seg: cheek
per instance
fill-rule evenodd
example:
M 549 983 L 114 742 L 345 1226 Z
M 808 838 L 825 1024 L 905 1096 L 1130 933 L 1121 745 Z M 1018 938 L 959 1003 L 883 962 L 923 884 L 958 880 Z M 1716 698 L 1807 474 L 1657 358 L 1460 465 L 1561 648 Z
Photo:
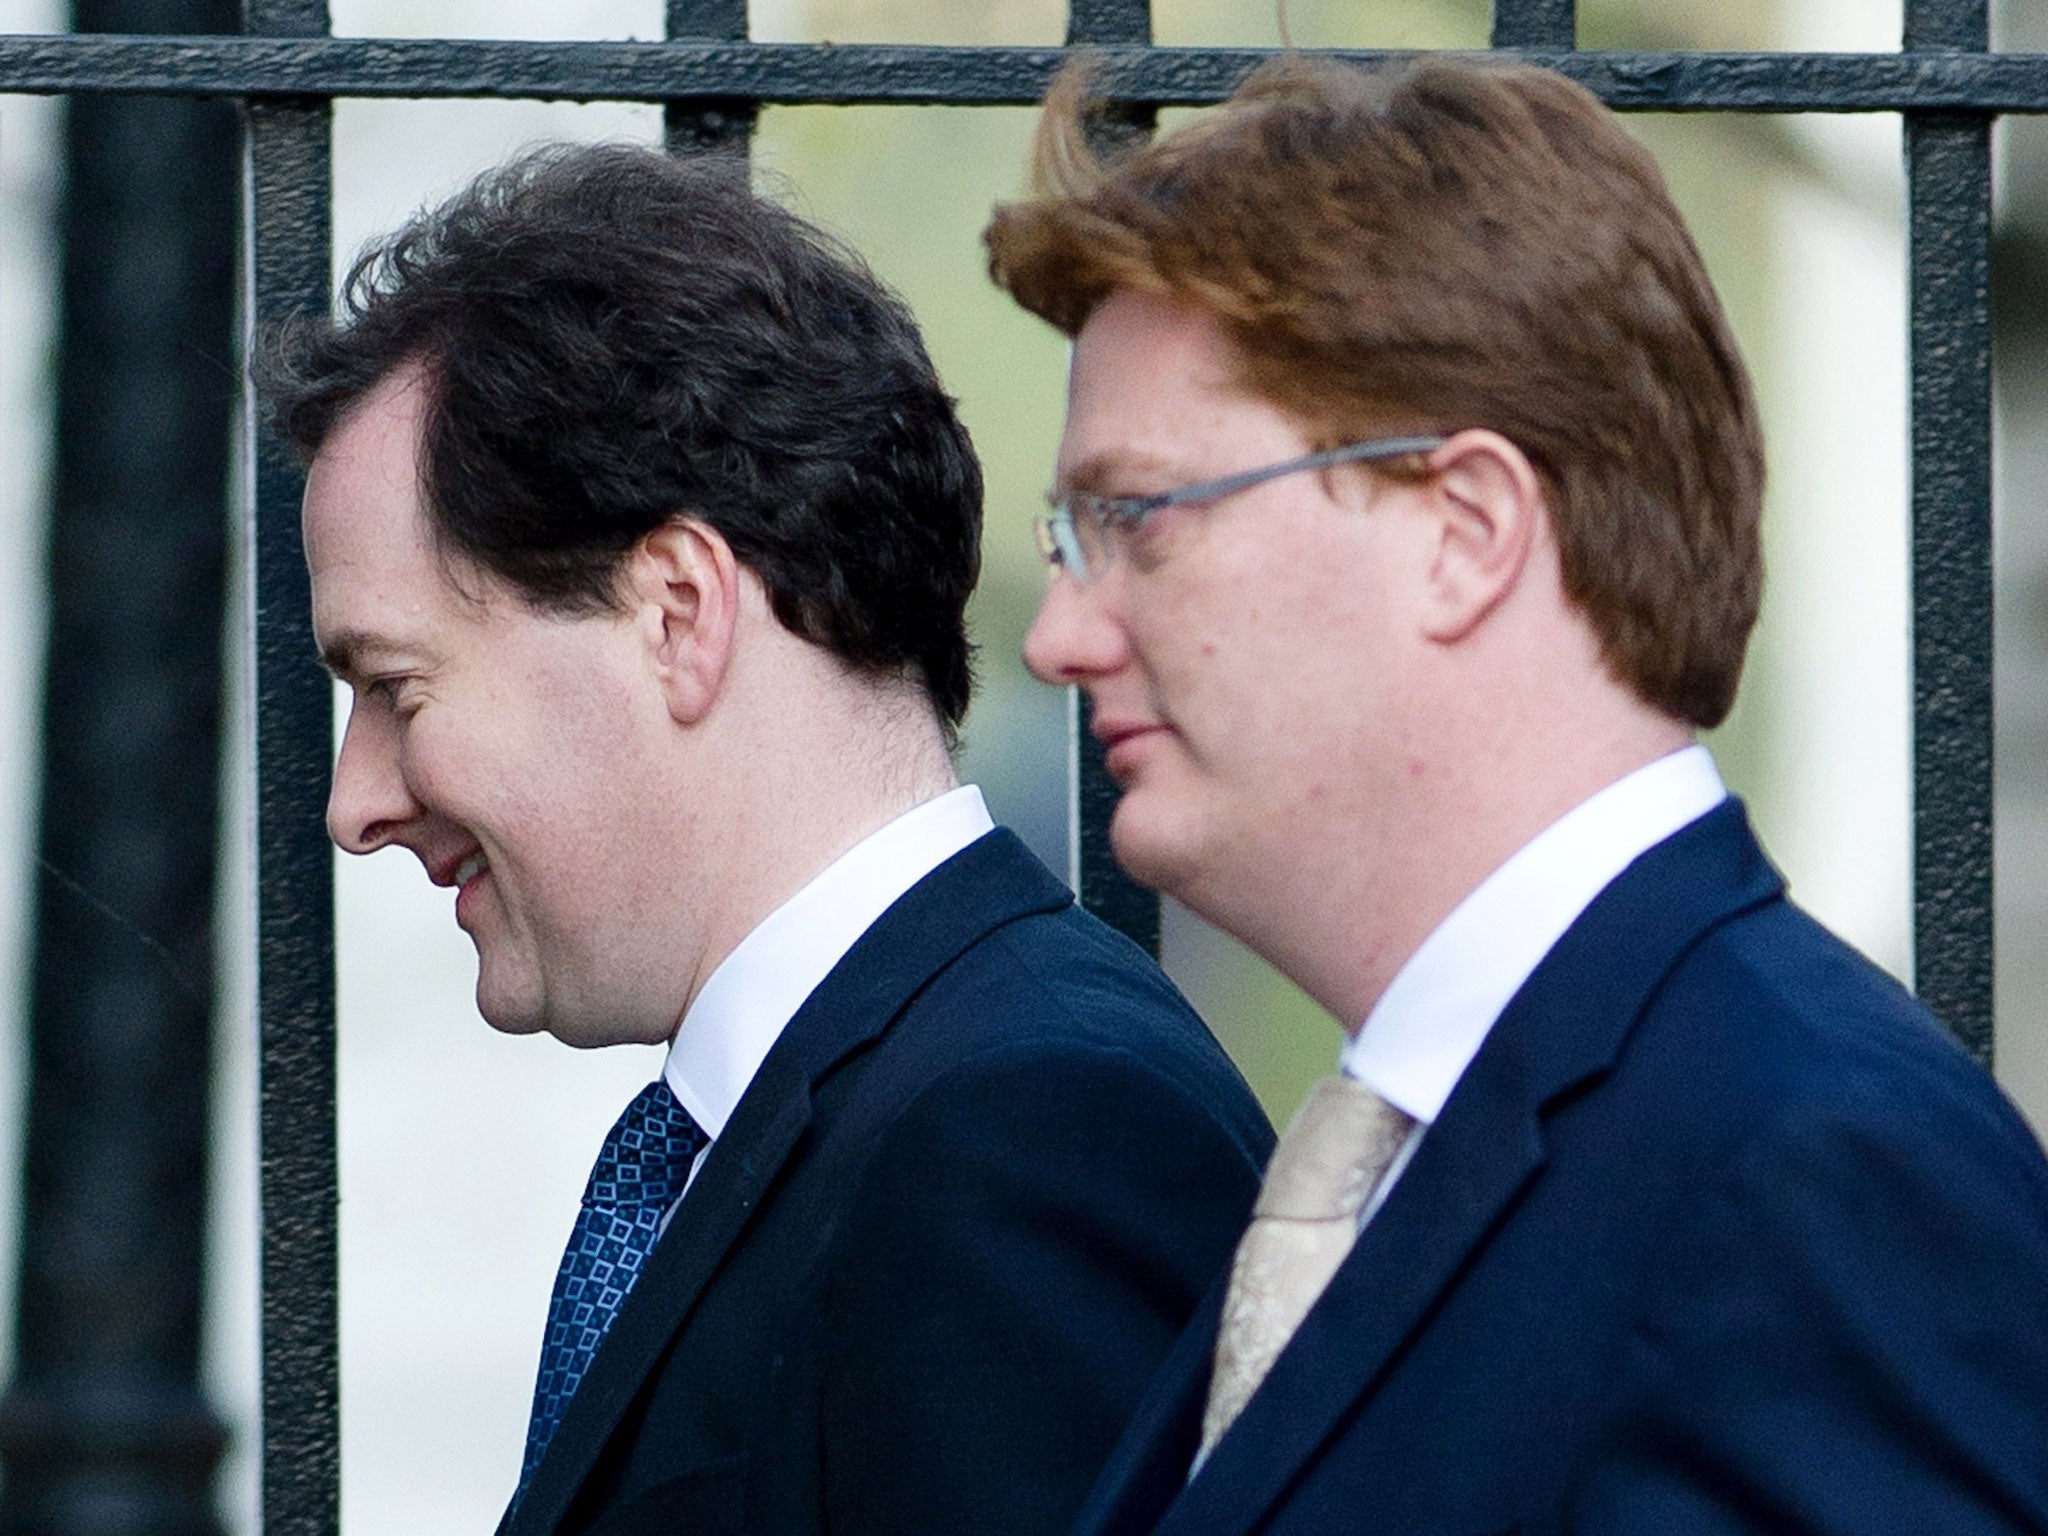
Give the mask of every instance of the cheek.
M 1228 718 L 1248 724 L 1267 715 L 1277 689 L 1284 688 L 1290 674 L 1314 662 L 1302 652 L 1287 605 L 1257 598 L 1243 584 L 1203 584 L 1199 586 L 1184 584 L 1134 614 L 1131 629 L 1134 653 L 1167 707 L 1176 713 Z
M 597 787 L 594 781 L 607 764 L 609 735 L 594 712 L 583 716 L 565 709 L 565 698 L 539 690 L 492 687 L 467 696 L 450 696 L 423 706 L 403 735 L 399 755 L 400 770 L 421 802 L 489 844 L 495 861 L 535 856 L 550 841 L 574 843 Z
M 459 711 L 431 702 L 398 729 L 395 759 L 399 773 L 412 793 L 429 809 L 446 813 L 452 810 L 451 801 L 462 800 L 468 773 L 465 766 L 474 763 L 479 755 L 469 740 Z
M 1180 707 L 1200 724 L 1199 739 L 1213 747 L 1222 742 L 1228 760 L 1297 794 L 1320 794 L 1323 780 L 1343 771 L 1348 739 L 1374 728 L 1389 661 L 1384 630 L 1366 595 L 1335 580 L 1303 580 L 1301 571 L 1272 572 L 1263 587 L 1250 581 L 1233 590 L 1232 601 L 1174 617 L 1185 636 L 1170 653 L 1162 645 L 1161 690 L 1179 695 Z
M 647 832 L 656 815 L 673 818 L 674 809 L 654 804 L 664 783 L 662 752 L 667 716 L 653 713 L 645 693 L 611 671 L 597 665 L 578 672 L 565 670 L 537 678 L 521 746 L 528 770 L 504 789 L 507 809 L 552 844 L 556 855 L 581 884 L 628 893 L 635 888 L 648 857 Z
M 533 776 L 572 793 L 578 783 L 597 782 L 621 769 L 621 759 L 630 759 L 640 740 L 642 690 L 635 690 L 606 628 L 599 628 L 600 621 L 586 620 L 544 631 L 539 641 L 507 653 L 503 681 L 491 703 L 500 755 L 528 762 Z M 542 791 L 535 798 L 545 801 L 554 791 Z
M 1190 560 L 1145 577 L 1131 574 L 1119 605 L 1121 623 L 1140 668 L 1157 681 L 1173 684 L 1194 683 L 1220 664 L 1226 664 L 1242 649 L 1241 623 L 1246 617 L 1243 603 L 1198 564 Z

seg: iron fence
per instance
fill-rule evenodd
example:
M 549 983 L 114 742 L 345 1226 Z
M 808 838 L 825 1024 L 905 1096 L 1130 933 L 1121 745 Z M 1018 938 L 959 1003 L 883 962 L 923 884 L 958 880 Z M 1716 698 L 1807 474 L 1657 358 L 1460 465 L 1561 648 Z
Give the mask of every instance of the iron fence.
M 1906 0 L 1903 46 L 1895 54 L 1577 51 L 1574 0 L 1495 0 L 1491 44 L 1578 79 L 1619 111 L 1904 114 L 1910 287 L 1914 929 L 1917 990 L 1983 1061 L 1992 1051 L 1990 133 L 1997 114 L 2048 112 L 2048 55 L 1991 53 L 1986 0 Z M 325 0 L 244 0 L 240 37 L 0 36 L 0 93 L 171 93 L 231 97 L 246 103 L 248 298 L 255 326 L 330 302 L 332 102 L 337 97 L 564 98 L 662 103 L 671 143 L 743 142 L 763 104 L 1021 105 L 1037 101 L 1062 61 L 1061 49 L 760 43 L 747 40 L 744 0 L 668 0 L 666 42 L 527 42 L 332 38 Z M 263 1244 L 263 1522 L 277 1536 L 338 1529 L 337 1223 L 332 858 L 322 819 L 333 738 L 328 680 L 313 658 L 298 513 L 302 479 L 282 447 L 254 436 L 251 528 L 256 749 Z M 1070 0 L 1066 41 L 1098 50 L 1104 88 L 1133 113 L 1220 101 L 1265 55 L 1264 50 L 1153 47 L 1149 0 Z M 1114 796 L 1077 708 L 1072 727 L 1075 883 L 1088 904 L 1156 950 L 1158 902 L 1123 879 L 1108 856 L 1107 823 Z

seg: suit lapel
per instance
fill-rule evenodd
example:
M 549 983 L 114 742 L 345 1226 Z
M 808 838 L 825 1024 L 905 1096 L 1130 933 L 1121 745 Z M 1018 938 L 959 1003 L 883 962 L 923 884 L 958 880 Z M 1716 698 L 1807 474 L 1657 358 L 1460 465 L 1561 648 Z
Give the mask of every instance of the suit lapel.
M 1195 1528 L 1210 1536 L 1251 1528 L 1357 1401 L 1369 1393 L 1390 1361 L 1502 1212 L 1542 1165 L 1541 1137 L 1532 1112 L 1520 1106 L 1486 1138 L 1459 1136 L 1447 1108 L 1387 1201 L 1204 1469 L 1159 1528 L 1161 1534 Z
M 1543 1165 L 1545 1109 L 1568 1091 L 1607 1070 L 1651 993 L 1685 951 L 1720 921 L 1781 895 L 1782 885 L 1751 837 L 1740 804 L 1731 800 L 1643 855 L 1601 894 L 1545 958 L 1501 1016 L 1396 1187 L 1232 1429 L 1157 1527 L 1160 1536 L 1199 1530 L 1203 1536 L 1233 1536 L 1256 1525 L 1355 1406 L 1369 1395 L 1398 1352 Z
M 1008 831 L 998 828 L 939 866 L 890 907 L 852 947 L 792 1018 L 742 1097 L 597 1353 L 514 1517 L 500 1526 L 510 1536 L 554 1530 L 634 1398 L 734 1246 L 811 1121 L 813 1090 L 840 1062 L 884 1033 L 908 1001 L 945 965 L 995 928 L 1020 917 L 1069 905 L 1073 897 Z

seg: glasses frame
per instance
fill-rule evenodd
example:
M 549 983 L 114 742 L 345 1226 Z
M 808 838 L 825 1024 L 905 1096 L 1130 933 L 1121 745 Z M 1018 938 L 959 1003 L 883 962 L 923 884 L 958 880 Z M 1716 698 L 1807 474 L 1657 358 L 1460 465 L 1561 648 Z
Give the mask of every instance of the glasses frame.
M 1105 549 L 1110 535 L 1130 532 L 1163 507 L 1220 499 L 1277 478 L 1346 463 L 1372 462 L 1435 450 L 1448 440 L 1438 436 L 1408 436 L 1363 440 L 1289 460 L 1145 496 L 1107 497 L 1074 490 L 1056 498 L 1049 495 L 1050 510 L 1034 520 L 1038 549 L 1050 567 L 1067 571 L 1078 583 L 1094 579 L 1076 520 L 1085 520 L 1102 534 Z M 1106 558 L 1099 563 L 1105 568 L 1114 562 Z

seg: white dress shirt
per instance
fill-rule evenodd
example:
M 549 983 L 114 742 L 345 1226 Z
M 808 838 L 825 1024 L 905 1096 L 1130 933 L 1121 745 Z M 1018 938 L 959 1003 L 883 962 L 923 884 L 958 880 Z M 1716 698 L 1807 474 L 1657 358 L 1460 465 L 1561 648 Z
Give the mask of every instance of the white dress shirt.
M 1696 745 L 1679 750 L 1631 773 L 1587 799 L 1528 842 L 1467 895 L 1405 962 L 1358 1032 L 1340 1051 L 1340 1068 L 1415 1119 L 1417 1123 L 1361 1213 L 1361 1226 L 1379 1209 L 1502 1012 L 1550 950 L 1599 894 L 1639 856 L 1718 805 L 1727 793 L 1707 749 Z
M 905 813 L 846 852 L 756 926 L 714 971 L 690 1005 L 671 1043 L 662 1074 L 677 1098 L 713 1143 L 721 1133 L 746 1089 L 789 1020 L 868 928 L 924 876 L 994 828 L 979 788 L 964 784 Z M 708 1142 L 690 1171 L 692 1181 L 709 1151 Z

